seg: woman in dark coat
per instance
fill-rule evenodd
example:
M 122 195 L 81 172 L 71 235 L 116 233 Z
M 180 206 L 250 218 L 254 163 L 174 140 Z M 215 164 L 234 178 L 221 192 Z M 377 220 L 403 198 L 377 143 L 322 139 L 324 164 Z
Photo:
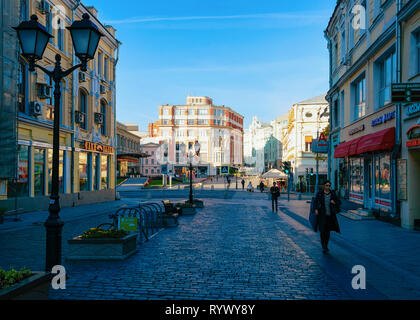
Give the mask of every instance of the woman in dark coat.
M 323 190 L 318 192 L 315 199 L 315 213 L 318 217 L 318 226 L 320 233 L 322 247 L 325 254 L 328 250 L 328 244 L 330 236 L 330 232 L 333 231 L 340 233 L 340 229 L 336 215 L 341 203 L 336 194 L 334 190 L 331 190 L 331 182 L 326 180 Z

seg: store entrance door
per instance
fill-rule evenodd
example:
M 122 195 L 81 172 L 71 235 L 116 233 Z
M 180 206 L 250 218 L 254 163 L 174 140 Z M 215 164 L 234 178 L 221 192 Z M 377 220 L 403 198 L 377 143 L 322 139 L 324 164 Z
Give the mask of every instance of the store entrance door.
M 373 161 L 371 157 L 370 157 L 365 158 L 365 208 L 370 209 L 374 208 L 373 207 L 374 199 L 374 192 L 373 169 Z

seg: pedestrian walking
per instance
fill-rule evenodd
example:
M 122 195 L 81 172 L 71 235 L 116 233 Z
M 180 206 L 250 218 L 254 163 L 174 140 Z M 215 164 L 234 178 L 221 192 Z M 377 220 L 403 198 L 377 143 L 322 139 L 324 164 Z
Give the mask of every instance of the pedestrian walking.
M 277 186 L 276 182 L 273 182 L 273 186 L 270 189 L 271 196 L 272 202 L 272 209 L 273 213 L 274 211 L 278 212 L 278 198 L 280 195 L 280 190 Z
M 340 233 L 340 229 L 336 215 L 340 210 L 341 201 L 338 198 L 334 190 L 331 190 L 331 182 L 326 180 L 323 190 L 318 192 L 315 198 L 314 211 L 318 218 L 318 226 L 320 233 L 321 243 L 323 250 L 323 254 L 330 250 L 328 248 L 328 244 L 330 237 L 330 232 L 333 231 Z
M 242 186 L 243 191 L 244 190 L 245 182 L 245 181 L 243 178 L 241 182 Z
M 251 182 L 249 182 L 249 184 L 247 188 L 247 191 L 252 192 L 254 192 L 254 188 Z
M 264 191 L 264 183 L 261 181 L 259 185 L 259 186 L 261 193 Z

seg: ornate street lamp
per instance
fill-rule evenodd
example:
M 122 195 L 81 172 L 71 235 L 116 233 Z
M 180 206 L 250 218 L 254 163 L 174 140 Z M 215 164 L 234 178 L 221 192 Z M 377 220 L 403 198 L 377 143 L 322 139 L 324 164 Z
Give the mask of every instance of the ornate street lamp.
M 190 204 L 193 204 L 193 199 L 192 180 L 193 180 L 192 175 L 193 171 L 193 167 L 192 163 L 194 156 L 197 156 L 198 157 L 200 153 L 201 147 L 200 143 L 197 140 L 194 145 L 194 152 L 191 150 L 188 151 L 189 155 L 189 162 L 190 182 L 189 201 Z M 180 150 L 185 150 L 185 146 L 184 142 L 181 146 L 182 149 Z
M 18 27 L 14 27 L 17 33 L 22 51 L 22 56 L 29 62 L 29 71 L 34 72 L 36 67 L 45 72 L 49 77 L 53 79 L 55 84 L 54 91 L 54 114 L 52 185 L 49 208 L 49 216 L 44 225 L 47 233 L 46 242 L 46 271 L 51 271 L 53 266 L 61 264 L 61 238 L 63 223 L 59 216 L 60 209 L 59 198 L 59 158 L 60 110 L 61 88 L 61 81 L 79 67 L 82 71 L 87 71 L 87 61 L 93 59 L 101 37 L 103 36 L 98 29 L 90 20 L 90 16 L 85 13 L 82 20 L 73 22 L 72 26 L 68 27 L 71 33 L 75 55 L 80 59 L 81 63 L 66 70 L 61 69 L 61 57 L 58 53 L 55 57 L 55 68 L 51 71 L 41 66 L 36 64 L 36 61 L 41 60 L 48 42 L 52 35 L 48 33 L 44 27 L 39 23 L 36 15 L 32 15 L 30 21 L 23 21 Z

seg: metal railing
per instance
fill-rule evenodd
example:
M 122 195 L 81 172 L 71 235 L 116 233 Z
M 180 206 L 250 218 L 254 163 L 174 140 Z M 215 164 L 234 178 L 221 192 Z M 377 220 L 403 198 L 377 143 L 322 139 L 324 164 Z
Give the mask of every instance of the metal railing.
M 163 213 L 165 212 L 165 208 L 162 204 L 154 202 L 141 202 L 138 206 L 134 207 L 124 207 L 119 209 L 113 214 L 109 215 L 109 218 L 112 219 L 112 223 L 105 223 L 101 224 L 96 228 L 101 228 L 105 230 L 118 229 L 118 223 L 120 217 L 137 217 L 137 223 L 138 243 L 143 243 L 149 240 L 152 235 L 157 233 L 163 226 Z

